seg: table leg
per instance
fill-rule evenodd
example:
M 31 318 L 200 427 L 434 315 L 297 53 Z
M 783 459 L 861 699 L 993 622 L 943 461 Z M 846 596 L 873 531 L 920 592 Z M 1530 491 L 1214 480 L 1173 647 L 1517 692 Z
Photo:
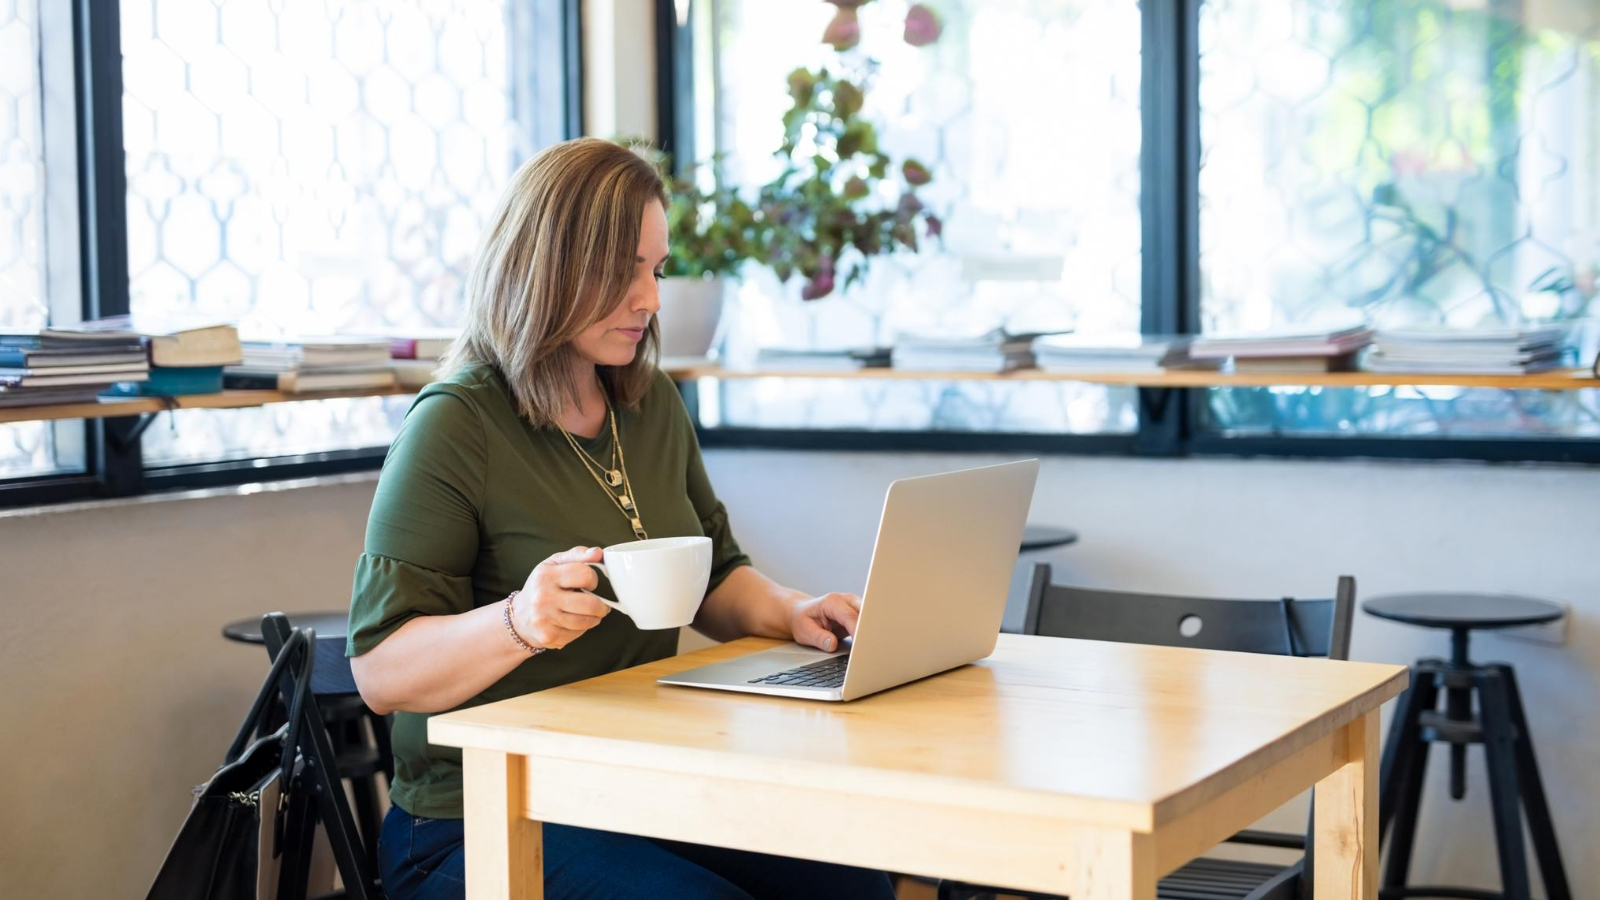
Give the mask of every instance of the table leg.
M 1378 710 L 1372 710 L 1343 728 L 1345 763 L 1317 784 L 1314 829 L 1314 900 L 1375 900 L 1377 893 L 1377 867 L 1379 848 L 1377 812 L 1379 754 L 1378 743 L 1379 727 Z
M 1149 835 L 1115 830 L 1085 830 L 1073 838 L 1067 892 L 1073 900 L 1156 900 L 1156 885 L 1154 847 Z
M 540 823 L 524 818 L 526 759 L 493 750 L 469 749 L 463 750 L 465 871 L 469 900 L 543 900 L 542 831 Z

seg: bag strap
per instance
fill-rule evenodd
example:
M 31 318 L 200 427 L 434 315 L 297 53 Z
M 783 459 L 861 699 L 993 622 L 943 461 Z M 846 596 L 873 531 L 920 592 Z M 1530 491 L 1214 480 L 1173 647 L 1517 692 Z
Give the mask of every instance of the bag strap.
M 237 734 L 225 755 L 225 764 L 236 762 L 250 741 L 251 735 L 258 731 L 270 698 L 277 692 L 279 679 L 295 656 L 294 650 L 305 646 L 306 639 L 303 633 L 294 631 L 275 660 Z
M 295 680 L 294 694 L 289 703 L 287 730 L 284 739 L 280 780 L 280 792 L 288 793 L 293 779 L 299 743 L 303 729 L 303 719 L 309 714 L 305 703 L 311 695 L 312 678 L 315 659 L 315 634 L 313 629 L 295 629 L 291 637 L 300 637 L 299 648 L 302 655 L 302 662 Z M 280 659 L 292 655 L 291 644 L 286 644 L 279 654 Z

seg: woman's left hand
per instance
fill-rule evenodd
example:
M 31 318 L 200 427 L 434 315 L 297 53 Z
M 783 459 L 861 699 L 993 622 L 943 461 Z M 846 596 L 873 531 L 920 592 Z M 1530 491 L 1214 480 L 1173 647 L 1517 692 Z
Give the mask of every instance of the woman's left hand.
M 855 634 L 860 610 L 860 598 L 853 594 L 831 593 L 802 600 L 795 604 L 791 627 L 793 638 L 796 642 L 831 652 L 838 649 L 840 639 Z

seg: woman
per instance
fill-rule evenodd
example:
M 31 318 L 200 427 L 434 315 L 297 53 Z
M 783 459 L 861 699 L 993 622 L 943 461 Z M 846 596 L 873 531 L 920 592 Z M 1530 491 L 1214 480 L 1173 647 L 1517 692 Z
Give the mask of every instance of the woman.
M 393 444 L 378 486 L 354 583 L 347 651 L 361 696 L 378 713 L 394 712 L 395 779 L 380 841 L 380 875 L 391 900 L 432 900 L 464 897 L 460 751 L 426 743 L 426 720 L 431 714 L 520 695 L 671 656 L 677 631 L 644 631 L 597 600 L 599 547 L 641 538 L 704 534 L 714 541 L 713 572 L 694 627 L 717 640 L 750 635 L 789 638 L 830 651 L 855 627 L 859 600 L 845 593 L 811 597 L 778 585 L 754 569 L 740 550 L 704 470 L 690 420 L 672 382 L 655 367 L 657 286 L 668 251 L 664 185 L 649 162 L 617 144 L 584 138 L 548 148 L 518 171 L 493 216 L 468 282 L 468 324 L 444 364 L 445 378 L 420 392 Z M 883 873 L 547 824 L 542 833 L 548 898 L 893 898 Z

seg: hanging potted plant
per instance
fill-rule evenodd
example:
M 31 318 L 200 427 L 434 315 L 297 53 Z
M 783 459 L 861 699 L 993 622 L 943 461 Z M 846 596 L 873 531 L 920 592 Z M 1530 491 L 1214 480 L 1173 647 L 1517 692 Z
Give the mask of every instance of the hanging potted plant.
M 797 274 L 802 278 L 801 299 L 816 300 L 848 287 L 865 276 L 871 257 L 901 250 L 918 251 L 921 237 L 937 238 L 943 223 L 918 200 L 916 189 L 931 182 L 930 168 L 912 157 L 897 161 L 879 146 L 877 125 L 860 115 L 878 63 L 856 51 L 860 33 L 855 9 L 870 0 L 828 0 L 839 8 L 822 39 L 841 54 L 837 68 L 796 69 L 787 77 L 791 106 L 783 116 L 784 140 L 776 154 L 784 163 L 783 170 L 757 193 L 756 238 L 762 260 L 785 282 Z M 907 15 L 904 39 L 919 48 L 935 42 L 941 29 L 938 19 L 926 6 L 915 4 Z
M 718 165 L 701 166 L 705 177 L 667 175 L 670 204 L 667 211 L 670 251 L 666 267 L 668 275 L 660 284 L 661 355 L 664 361 L 704 360 L 715 342 L 723 307 L 726 282 L 737 277 L 741 264 L 752 256 L 755 215 L 751 207 L 722 178 Z

